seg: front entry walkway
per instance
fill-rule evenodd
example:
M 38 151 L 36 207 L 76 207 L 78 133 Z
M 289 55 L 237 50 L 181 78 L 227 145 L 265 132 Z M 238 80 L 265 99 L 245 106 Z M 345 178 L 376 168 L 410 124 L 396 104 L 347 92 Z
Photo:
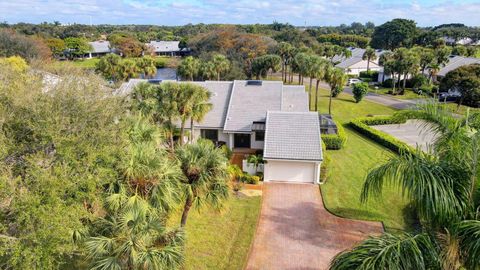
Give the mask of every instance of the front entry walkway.
M 300 270 L 327 269 L 332 258 L 338 253 L 352 246 L 356 243 L 364 239 L 370 234 L 378 234 L 384 231 L 381 223 L 377 222 L 356 221 L 337 217 L 325 210 L 318 185 L 308 184 L 274 183 L 264 183 L 263 200 L 261 214 L 254 241 L 248 260 L 246 269 L 253 270 L 267 270 L 272 269 L 292 270 L 296 269 Z

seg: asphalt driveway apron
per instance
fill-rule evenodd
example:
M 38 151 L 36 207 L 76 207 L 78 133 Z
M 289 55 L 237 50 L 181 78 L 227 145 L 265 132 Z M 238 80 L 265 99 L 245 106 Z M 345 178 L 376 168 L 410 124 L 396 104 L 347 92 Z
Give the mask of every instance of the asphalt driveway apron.
M 339 252 L 351 247 L 371 234 L 380 234 L 383 230 L 382 223 L 351 220 L 337 217 L 325 210 L 318 185 L 310 184 L 276 183 L 270 182 L 264 184 L 262 210 L 254 241 L 247 264 L 246 269 L 252 270 L 256 269 L 267 270 L 292 270 L 327 269 L 332 258 Z

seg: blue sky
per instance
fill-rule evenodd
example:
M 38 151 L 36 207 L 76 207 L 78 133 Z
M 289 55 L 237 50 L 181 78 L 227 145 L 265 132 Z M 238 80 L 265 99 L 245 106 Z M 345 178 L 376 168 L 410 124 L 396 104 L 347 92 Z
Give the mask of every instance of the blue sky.
M 254 1 L 245 0 L 106 0 L 0 0 L 0 21 L 6 21 L 10 23 L 23 22 L 39 23 L 45 21 L 52 22 L 56 20 L 63 23 L 124 24 L 142 24 L 181 25 L 189 23 L 270 23 L 275 20 L 296 25 L 338 25 L 342 23 L 349 24 L 354 21 L 361 22 L 373 21 L 377 25 L 394 18 L 408 18 L 413 19 L 421 26 L 430 26 L 446 23 L 458 22 L 473 26 L 480 26 L 480 0 L 448 0 L 395 0 L 391 1 L 369 0 L 261 0 Z

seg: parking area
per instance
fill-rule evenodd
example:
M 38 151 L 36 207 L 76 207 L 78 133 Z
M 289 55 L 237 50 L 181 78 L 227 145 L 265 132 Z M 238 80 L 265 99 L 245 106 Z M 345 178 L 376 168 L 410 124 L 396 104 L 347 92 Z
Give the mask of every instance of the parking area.
M 393 136 L 409 145 L 413 147 L 417 147 L 417 145 L 424 151 L 428 152 L 428 149 L 431 144 L 435 142 L 437 135 L 431 130 L 432 124 L 422 120 L 408 120 L 406 123 L 402 124 L 380 125 L 371 127 L 381 131 L 382 131 Z

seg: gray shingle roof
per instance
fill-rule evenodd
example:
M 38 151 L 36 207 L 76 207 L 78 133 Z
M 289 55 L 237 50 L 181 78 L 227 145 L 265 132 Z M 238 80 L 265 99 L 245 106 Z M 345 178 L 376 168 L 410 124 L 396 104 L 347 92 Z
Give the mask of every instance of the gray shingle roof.
M 151 41 L 148 43 L 146 43 L 146 46 L 150 47 L 154 52 L 179 52 L 180 50 L 179 45 L 179 41 Z
M 443 67 L 440 69 L 437 75 L 440 76 L 444 76 L 449 72 L 458 68 L 462 66 L 474 64 L 480 64 L 480 59 L 478 58 L 474 58 L 459 56 L 451 56 L 448 63 Z
M 297 160 L 320 161 L 323 159 L 321 144 L 319 118 L 317 112 L 293 112 L 269 111 L 267 115 L 264 156 L 265 159 L 278 159 Z
M 282 111 L 302 111 L 307 112 L 309 111 L 308 100 L 308 94 L 305 90 L 304 86 L 287 86 L 283 85 L 282 102 Z
M 210 101 L 212 104 L 212 108 L 207 114 L 203 120 L 199 123 L 194 124 L 195 127 L 214 128 L 223 128 L 225 120 L 225 116 L 227 112 L 228 108 L 228 103 L 230 95 L 232 88 L 233 82 L 208 81 L 203 83 L 199 83 L 211 92 L 212 94 Z
M 110 47 L 110 42 L 108 41 L 101 40 L 99 41 L 89 42 L 92 48 L 92 53 L 108 53 L 112 51 Z
M 234 131 L 247 132 L 251 131 L 251 126 L 254 121 L 265 121 L 266 113 L 268 110 L 278 111 L 282 109 L 282 82 L 274 81 L 263 81 L 262 85 L 247 85 L 247 81 L 234 81 L 234 83 L 231 95 L 225 122 L 224 129 L 226 131 Z

